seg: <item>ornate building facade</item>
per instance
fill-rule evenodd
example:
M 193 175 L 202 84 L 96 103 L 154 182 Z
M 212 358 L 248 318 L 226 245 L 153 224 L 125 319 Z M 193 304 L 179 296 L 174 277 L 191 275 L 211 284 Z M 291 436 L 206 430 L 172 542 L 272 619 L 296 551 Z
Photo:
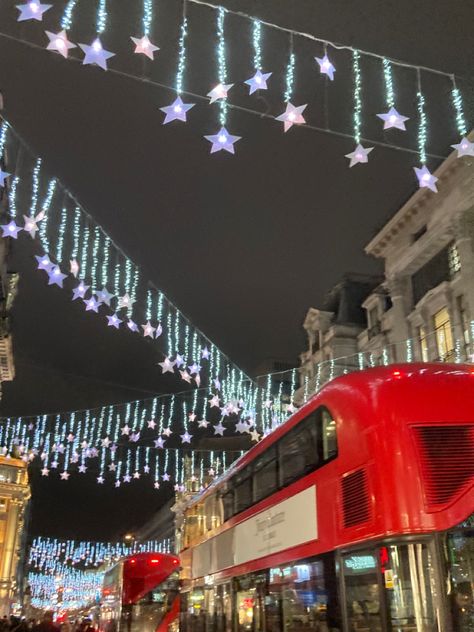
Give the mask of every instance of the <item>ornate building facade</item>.
M 24 523 L 30 497 L 30 490 L 26 463 L 20 459 L 0 457 L 0 616 L 10 614 L 12 604 L 20 599 L 19 593 L 22 588 L 21 581 L 18 581 L 18 575 L 22 568 L 22 555 L 25 550 L 24 542 L 25 534 Z
M 468 157 L 459 160 L 454 152 L 436 170 L 439 192 L 435 194 L 426 189 L 420 189 L 409 199 L 374 237 L 365 248 L 366 253 L 384 261 L 384 279 L 364 294 L 350 297 L 352 304 L 345 312 L 355 314 L 362 309 L 364 313 L 362 319 L 340 318 L 337 309 L 329 310 L 309 309 L 304 325 L 308 335 L 308 350 L 301 355 L 301 382 L 314 381 L 317 364 L 352 355 L 354 366 L 368 366 L 395 361 L 458 361 L 472 360 L 474 352 L 474 161 Z M 350 369 L 350 360 L 345 360 L 345 367 Z

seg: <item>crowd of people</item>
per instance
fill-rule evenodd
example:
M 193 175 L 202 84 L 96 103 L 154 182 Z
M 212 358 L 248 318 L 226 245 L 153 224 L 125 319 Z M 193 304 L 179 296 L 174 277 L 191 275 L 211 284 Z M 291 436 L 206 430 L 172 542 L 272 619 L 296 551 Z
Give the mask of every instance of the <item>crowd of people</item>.
M 86 619 L 78 620 L 74 622 L 66 621 L 60 623 L 54 622 L 54 617 L 52 612 L 46 612 L 40 620 L 4 616 L 0 621 L 0 632 L 97 632 L 97 628 L 90 619 Z

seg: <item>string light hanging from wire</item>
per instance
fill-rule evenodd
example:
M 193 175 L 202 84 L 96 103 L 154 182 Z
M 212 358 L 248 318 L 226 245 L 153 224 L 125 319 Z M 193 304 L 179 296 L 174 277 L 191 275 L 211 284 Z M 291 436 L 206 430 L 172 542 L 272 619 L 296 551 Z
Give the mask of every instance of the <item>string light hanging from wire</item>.
M 227 84 L 226 49 L 224 28 L 226 11 L 223 7 L 219 7 L 216 14 L 217 20 L 217 48 L 218 76 L 219 82 L 207 95 L 210 99 L 210 103 L 218 102 L 219 110 L 219 120 L 220 128 L 215 134 L 203 136 L 211 143 L 210 154 L 221 151 L 225 151 L 232 154 L 235 154 L 234 144 L 242 137 L 231 135 L 226 128 L 228 108 L 227 99 L 228 92 L 234 84 Z
M 286 132 L 294 125 L 301 125 L 306 122 L 303 116 L 303 113 L 307 106 L 307 104 L 299 106 L 292 105 L 291 100 L 293 95 L 295 75 L 295 59 L 293 36 L 290 34 L 290 41 L 289 54 L 286 71 L 284 100 L 286 104 L 286 110 L 280 115 L 276 117 L 276 120 L 284 122 L 284 131 Z
M 271 72 L 267 73 L 262 73 L 262 56 L 261 41 L 262 43 L 261 22 L 257 19 L 252 20 L 252 27 L 253 39 L 252 37 L 254 52 L 254 66 L 255 74 L 245 82 L 249 87 L 249 93 L 250 95 L 259 90 L 267 90 L 267 82 L 272 74 Z
M 427 134 L 427 119 L 425 109 L 425 99 L 422 91 L 421 80 L 421 74 L 418 70 L 417 77 L 418 90 L 417 93 L 418 124 L 418 148 L 421 167 L 414 167 L 420 188 L 427 188 L 436 193 L 438 191 L 436 183 L 439 179 L 430 172 L 426 165 L 427 158 L 426 154 Z
M 176 98 L 171 104 L 160 108 L 166 115 L 164 119 L 163 124 L 169 123 L 175 120 L 185 122 L 187 121 L 187 113 L 196 103 L 185 103 L 182 99 L 184 74 L 186 67 L 186 39 L 188 35 L 187 2 L 183 0 L 183 11 L 178 44 L 178 58 L 175 84 Z
M 96 37 L 90 45 L 79 43 L 79 46 L 83 51 L 85 55 L 83 61 L 83 65 L 95 65 L 107 71 L 107 60 L 116 55 L 112 52 L 107 50 L 103 47 L 100 37 L 104 34 L 107 24 L 108 13 L 107 8 L 107 0 L 98 0 L 96 19 Z
M 158 51 L 160 48 L 152 43 L 149 38 L 151 30 L 151 26 L 153 21 L 153 0 L 143 0 L 143 18 L 142 20 L 143 28 L 141 37 L 135 37 L 131 36 L 131 40 L 135 45 L 134 53 L 139 54 L 143 54 L 150 59 L 154 61 L 154 53 Z
M 384 78 L 385 83 L 387 112 L 378 114 L 377 117 L 384 121 L 384 130 L 394 128 L 398 129 L 402 131 L 406 131 L 405 123 L 409 118 L 400 114 L 395 107 L 395 98 L 393 84 L 393 80 L 392 65 L 388 59 L 384 58 L 382 61 Z
M 350 162 L 349 167 L 351 168 L 357 164 L 363 164 L 368 162 L 368 155 L 373 149 L 373 147 L 365 147 L 361 144 L 362 102 L 362 83 L 360 65 L 360 54 L 358 50 L 354 50 L 352 55 L 353 59 L 354 109 L 353 114 L 354 138 L 356 145 L 354 151 L 346 155 Z
M 471 142 L 467 137 L 467 126 L 464 111 L 462 95 L 456 84 L 456 80 L 454 76 L 452 76 L 452 89 L 451 94 L 452 98 L 452 102 L 456 117 L 456 124 L 457 130 L 461 139 L 459 143 L 450 146 L 456 150 L 457 150 L 457 157 L 460 158 L 467 156 L 474 157 L 474 142 Z

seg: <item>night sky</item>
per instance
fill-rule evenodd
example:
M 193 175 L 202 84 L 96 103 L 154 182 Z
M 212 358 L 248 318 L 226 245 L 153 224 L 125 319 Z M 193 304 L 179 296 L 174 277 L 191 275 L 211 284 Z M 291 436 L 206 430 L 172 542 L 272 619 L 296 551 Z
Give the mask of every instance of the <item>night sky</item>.
M 132 259 L 146 269 L 151 279 L 229 356 L 250 373 L 268 357 L 296 364 L 305 344 L 301 325 L 308 307 L 321 305 L 325 292 L 347 271 L 380 272 L 380 265 L 363 255 L 363 248 L 377 230 L 417 188 L 412 168 L 419 163 L 416 155 L 376 146 L 368 165 L 349 170 L 344 155 L 353 150 L 353 140 L 300 127 L 284 135 L 280 123 L 241 111 L 229 110 L 228 131 L 244 137 L 236 146 L 236 155 L 209 155 L 209 145 L 201 136 L 217 131 L 217 109 L 202 102 L 189 113 L 189 123 L 164 126 L 159 108 L 173 101 L 173 90 L 78 64 L 0 36 L 0 83 L 7 118 L 45 162 L 47 170 L 59 178 Z M 21 272 L 19 291 L 12 314 L 17 379 L 3 384 L 2 415 L 22 415 L 71 410 L 145 397 L 175 386 L 162 385 L 156 350 L 138 337 L 108 329 L 57 288 L 50 289 L 34 268 L 29 242 L 21 240 L 13 245 L 10 269 Z M 223 5 L 334 41 L 459 75 L 466 100 L 466 112 L 474 121 L 473 1 L 350 0 L 225 0 Z M 107 539 L 146 520 L 165 498 L 140 482 L 119 491 L 72 477 L 68 483 L 40 479 L 33 473 L 32 534 Z M 118 53 L 109 66 L 172 87 L 176 65 L 176 42 L 182 4 L 176 0 L 159 0 L 154 37 L 162 49 L 154 62 L 143 63 L 133 52 L 129 36 L 139 34 L 141 1 L 112 2 L 110 29 L 103 39 L 107 48 Z M 332 85 L 319 76 L 312 57 L 322 55 L 321 46 L 295 38 L 297 67 L 294 103 L 308 103 L 307 122 L 351 134 L 352 98 L 350 59 L 347 52 L 333 51 L 338 78 Z M 214 12 L 194 5 L 189 8 L 190 29 L 185 89 L 203 96 L 216 82 Z M 276 117 L 281 111 L 288 37 L 264 30 L 264 70 L 275 72 L 268 95 L 249 98 L 242 84 L 234 87 L 230 101 Z M 415 120 L 408 122 L 408 134 L 383 132 L 375 113 L 386 111 L 380 63 L 363 59 L 364 103 L 363 136 L 416 149 Z M 429 151 L 446 156 L 451 142 L 457 142 L 446 79 L 425 75 L 423 81 L 429 124 Z M 228 80 L 242 81 L 253 74 L 247 22 L 231 17 L 228 21 Z M 0 32 L 46 45 L 43 27 L 56 32 L 63 2 L 56 2 L 43 23 L 16 24 L 15 2 L 7 1 L 0 8 Z M 414 71 L 395 71 L 397 109 L 414 119 L 416 115 Z M 93 37 L 94 1 L 80 0 L 71 40 L 89 43 Z

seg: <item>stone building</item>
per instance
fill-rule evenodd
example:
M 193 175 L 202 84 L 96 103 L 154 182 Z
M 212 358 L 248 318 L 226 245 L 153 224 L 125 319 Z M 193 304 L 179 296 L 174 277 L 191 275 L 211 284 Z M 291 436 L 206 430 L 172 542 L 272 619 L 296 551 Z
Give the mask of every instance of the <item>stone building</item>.
M 22 557 L 25 551 L 25 535 L 24 522 L 30 496 L 30 489 L 28 480 L 27 465 L 24 461 L 16 458 L 0 457 L 0 616 L 10 614 L 12 603 L 21 601 L 19 593 L 22 589 L 21 572 L 24 561 Z
M 301 383 L 313 380 L 319 363 L 335 362 L 344 357 L 344 369 L 397 361 L 469 361 L 474 351 L 474 161 L 468 157 L 459 159 L 454 152 L 436 170 L 439 192 L 435 194 L 427 189 L 419 189 L 397 212 L 366 246 L 366 253 L 384 261 L 384 278 L 364 293 L 344 295 L 351 304 L 345 306 L 341 318 L 338 308 L 309 309 L 303 326 L 308 333 L 308 350 L 301 355 Z M 339 296 L 342 290 L 337 285 L 331 292 Z

